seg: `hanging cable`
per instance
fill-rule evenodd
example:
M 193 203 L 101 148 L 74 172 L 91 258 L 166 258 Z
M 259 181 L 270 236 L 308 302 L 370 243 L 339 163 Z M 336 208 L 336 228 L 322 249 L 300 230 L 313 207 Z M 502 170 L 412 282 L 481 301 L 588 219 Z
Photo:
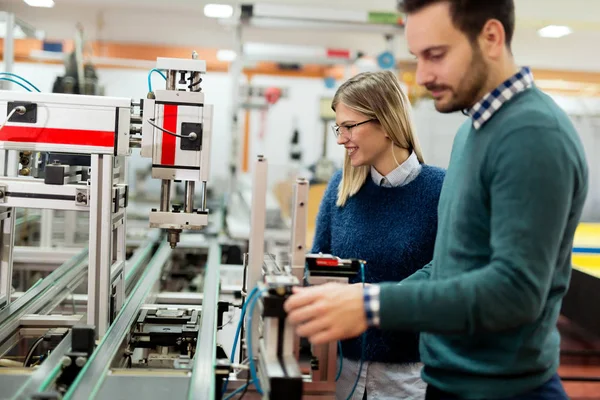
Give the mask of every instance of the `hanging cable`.
M 153 122 L 152 123 L 153 119 L 148 119 L 147 122 L 154 127 L 168 134 L 173 136 L 191 140 L 191 141 L 195 141 L 198 137 L 198 135 L 194 132 L 192 132 L 188 135 L 180 135 L 165 129 L 157 125 Z
M 24 82 L 28 84 L 34 89 L 38 92 L 41 92 L 35 85 L 26 79 L 21 76 L 20 75 L 8 72 L 0 72 L 0 76 L 5 75 L 5 76 L 14 77 L 20 79 Z
M 19 107 L 14 107 L 11 111 L 7 116 L 6 120 L 0 125 L 0 130 L 2 130 L 6 124 L 14 114 L 16 112 L 23 114 L 27 111 L 26 110 L 24 106 L 17 106 Z

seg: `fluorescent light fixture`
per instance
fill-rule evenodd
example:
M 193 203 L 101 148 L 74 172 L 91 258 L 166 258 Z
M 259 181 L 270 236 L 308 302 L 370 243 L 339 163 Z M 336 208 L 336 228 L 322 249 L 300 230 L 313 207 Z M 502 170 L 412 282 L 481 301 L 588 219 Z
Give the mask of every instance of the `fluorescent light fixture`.
M 30 6 L 34 7 L 38 7 L 51 8 L 55 6 L 54 0 L 24 0 L 25 3 Z
M 231 5 L 223 4 L 207 4 L 204 8 L 204 13 L 206 17 L 213 18 L 228 18 L 232 17 L 233 13 L 233 8 Z
M 219 61 L 228 62 L 234 61 L 235 60 L 237 55 L 235 51 L 227 49 L 220 49 L 219 51 L 218 49 L 216 56 Z
M 547 38 L 558 38 L 566 36 L 572 33 L 571 27 L 566 26 L 552 25 L 548 25 L 538 31 L 539 36 Z

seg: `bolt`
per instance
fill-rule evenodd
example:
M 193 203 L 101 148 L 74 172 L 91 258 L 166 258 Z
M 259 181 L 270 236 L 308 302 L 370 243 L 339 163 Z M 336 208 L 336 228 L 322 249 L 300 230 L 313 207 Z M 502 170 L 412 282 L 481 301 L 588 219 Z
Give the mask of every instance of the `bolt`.
M 76 366 L 80 367 L 80 368 L 84 366 L 87 361 L 87 358 L 85 357 L 77 357 L 75 361 Z
M 87 203 L 87 196 L 84 194 L 80 192 L 81 193 L 77 193 L 76 199 L 77 203 Z
M 26 167 L 27 168 L 23 168 L 19 171 L 19 175 L 24 176 L 29 176 L 31 171 L 30 172 L 30 168 Z
M 66 356 L 64 356 L 61 361 L 61 364 L 65 367 L 69 367 L 72 363 L 72 359 L 70 357 Z
M 298 245 L 297 248 L 298 250 L 302 250 L 303 246 L 302 245 Z

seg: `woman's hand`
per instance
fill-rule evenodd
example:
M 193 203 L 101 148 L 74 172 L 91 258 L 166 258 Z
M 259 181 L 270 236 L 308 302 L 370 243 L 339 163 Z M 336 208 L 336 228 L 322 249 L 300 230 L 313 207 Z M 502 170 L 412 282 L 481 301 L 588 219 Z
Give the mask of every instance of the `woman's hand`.
M 367 324 L 364 306 L 363 289 L 362 284 L 345 285 L 333 283 L 326 284 L 304 288 L 294 288 L 294 294 L 286 302 L 284 307 L 288 315 L 288 320 L 296 326 L 296 333 L 300 336 L 308 338 L 313 345 L 322 344 L 358 336 L 367 329 Z

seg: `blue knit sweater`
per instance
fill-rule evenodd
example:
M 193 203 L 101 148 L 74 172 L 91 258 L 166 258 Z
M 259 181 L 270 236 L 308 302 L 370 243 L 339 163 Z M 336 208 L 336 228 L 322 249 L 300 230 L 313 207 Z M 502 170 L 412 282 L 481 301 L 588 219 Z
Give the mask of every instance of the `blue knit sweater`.
M 370 283 L 401 281 L 430 262 L 432 258 L 437 228 L 437 205 L 444 177 L 444 170 L 424 164 L 422 170 L 414 180 L 404 186 L 387 188 L 376 185 L 370 176 L 356 195 L 350 197 L 343 208 L 336 206 L 338 188 L 341 178 L 340 170 L 332 178 L 325 193 L 319 210 L 312 252 L 330 254 L 343 258 L 358 258 L 366 261 L 365 272 L 365 282 Z M 410 363 L 419 361 L 418 333 L 408 332 L 383 332 L 378 329 L 371 328 L 367 332 L 365 361 L 372 361 L 388 363 Z M 342 341 L 343 356 L 358 361 L 361 356 L 361 338 Z M 357 276 L 351 283 L 361 282 Z

